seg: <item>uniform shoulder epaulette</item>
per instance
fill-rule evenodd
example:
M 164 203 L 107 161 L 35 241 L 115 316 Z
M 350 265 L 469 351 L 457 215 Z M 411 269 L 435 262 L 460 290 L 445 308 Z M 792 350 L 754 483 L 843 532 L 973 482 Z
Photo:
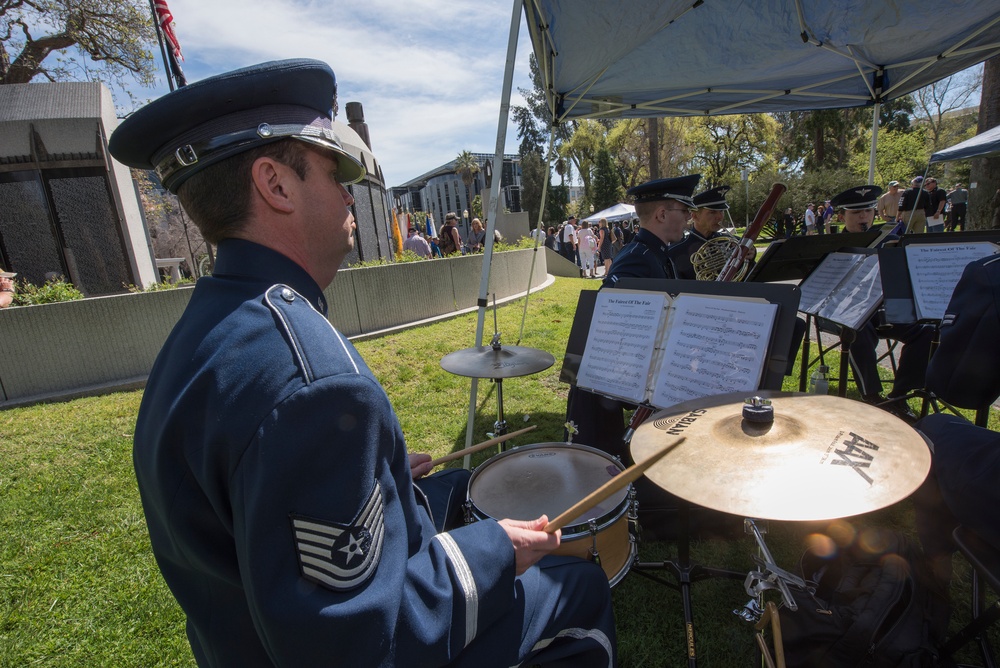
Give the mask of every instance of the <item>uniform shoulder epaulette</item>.
M 265 302 L 276 316 L 307 383 L 320 378 L 341 374 L 361 374 L 358 360 L 343 336 L 308 300 L 287 285 L 278 284 L 271 287 L 265 294 Z

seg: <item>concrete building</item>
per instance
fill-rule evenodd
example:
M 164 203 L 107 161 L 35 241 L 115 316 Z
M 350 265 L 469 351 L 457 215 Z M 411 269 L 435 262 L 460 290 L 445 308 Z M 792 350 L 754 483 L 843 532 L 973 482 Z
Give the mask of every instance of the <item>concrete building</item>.
M 408 182 L 390 189 L 390 200 L 393 207 L 405 212 L 425 211 L 431 213 L 437 226 L 442 225 L 446 212 L 453 211 L 463 218 L 460 228 L 463 240 L 468 237 L 469 225 L 473 215 L 471 211 L 471 201 L 488 187 L 493 154 L 473 153 L 474 158 L 480 165 L 480 171 L 475 175 L 473 184 L 468 190 L 456 171 L 457 159 L 442 165 Z M 509 154 L 504 156 L 503 169 L 501 180 L 501 208 L 512 213 L 521 212 L 520 197 L 521 175 L 519 155 Z M 483 207 L 487 206 L 489 202 L 483 201 Z M 467 216 L 462 217 L 464 212 L 469 212 Z
M 0 262 L 6 269 L 20 273 L 19 278 L 41 285 L 48 276 L 64 276 L 87 296 L 123 292 L 128 284 L 143 285 L 158 281 L 155 260 L 135 188 L 128 169 L 112 160 L 107 152 L 107 138 L 117 125 L 111 92 L 98 82 L 69 82 L 0 85 Z

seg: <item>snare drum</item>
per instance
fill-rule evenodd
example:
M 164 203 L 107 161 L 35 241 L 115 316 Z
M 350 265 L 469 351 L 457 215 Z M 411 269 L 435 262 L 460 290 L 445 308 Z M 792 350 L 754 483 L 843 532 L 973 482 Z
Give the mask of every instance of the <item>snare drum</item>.
M 579 444 L 543 443 L 519 447 L 492 457 L 476 469 L 470 480 L 466 507 L 468 520 L 503 519 L 532 520 L 544 514 L 553 519 L 625 469 L 619 462 L 600 450 Z M 554 554 L 577 556 L 597 562 L 606 573 L 612 587 L 626 575 L 636 556 L 634 492 L 630 484 L 562 528 L 562 542 Z

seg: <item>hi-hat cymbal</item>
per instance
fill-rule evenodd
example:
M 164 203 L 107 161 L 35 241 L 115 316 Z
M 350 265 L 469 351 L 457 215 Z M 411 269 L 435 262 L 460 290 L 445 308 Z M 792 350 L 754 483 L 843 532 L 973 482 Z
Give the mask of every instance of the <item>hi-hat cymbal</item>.
M 930 469 L 930 451 L 921 435 L 902 420 L 874 406 L 834 396 L 768 391 L 728 394 L 688 401 L 654 414 L 636 430 L 630 446 L 634 461 L 643 461 L 682 435 L 688 439 L 646 472 L 646 476 L 662 488 L 693 503 L 739 516 L 779 520 L 825 520 L 870 512 L 902 500 L 918 488 Z M 753 423 L 743 418 L 744 400 L 750 393 L 771 400 L 774 414 L 773 422 Z
M 503 346 L 496 351 L 490 346 L 481 346 L 452 352 L 443 357 L 440 364 L 442 368 L 452 374 L 475 378 L 501 379 L 528 375 L 542 371 L 552 366 L 555 361 L 554 357 L 546 351 L 532 348 L 513 346 Z

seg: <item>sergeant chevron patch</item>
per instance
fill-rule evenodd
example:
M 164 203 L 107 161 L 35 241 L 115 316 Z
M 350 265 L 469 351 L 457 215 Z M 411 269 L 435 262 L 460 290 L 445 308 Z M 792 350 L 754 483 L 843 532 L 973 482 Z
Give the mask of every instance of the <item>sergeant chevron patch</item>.
M 383 499 L 379 484 L 375 480 L 372 491 L 358 515 L 349 526 L 296 515 L 290 515 L 301 572 L 303 577 L 335 591 L 348 591 L 361 585 L 374 573 L 379 561 L 385 532 L 384 526 Z

